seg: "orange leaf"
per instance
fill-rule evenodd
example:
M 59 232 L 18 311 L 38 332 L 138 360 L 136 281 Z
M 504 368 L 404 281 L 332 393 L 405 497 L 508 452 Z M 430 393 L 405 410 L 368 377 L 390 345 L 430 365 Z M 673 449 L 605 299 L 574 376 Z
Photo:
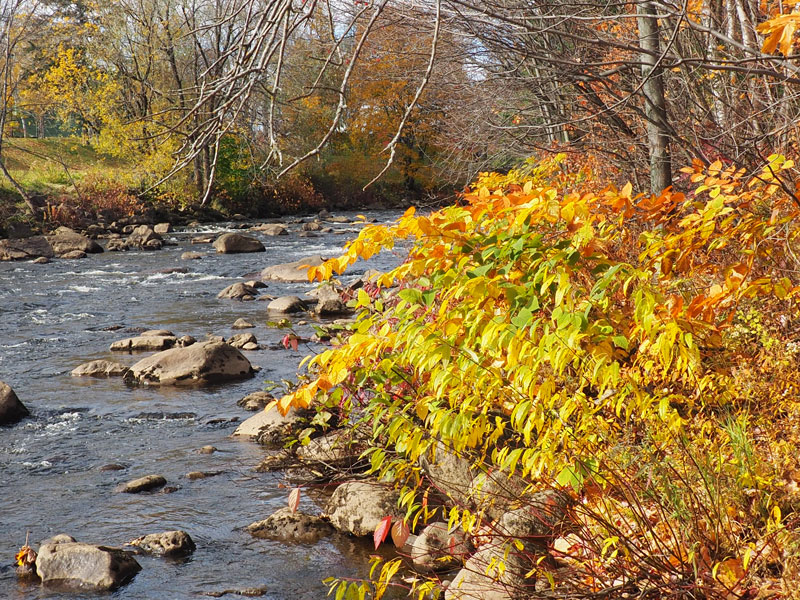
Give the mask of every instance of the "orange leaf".
M 296 512 L 299 506 L 301 494 L 301 488 L 293 488 L 290 493 L 288 499 L 288 506 L 293 514 Z
M 379 523 L 376 527 L 373 536 L 376 551 L 380 545 L 386 538 L 389 532 L 391 526 L 392 516 L 385 516 Z
M 410 528 L 404 520 L 402 521 L 396 521 L 391 528 L 391 536 L 395 547 L 400 548 L 404 546 L 410 535 Z

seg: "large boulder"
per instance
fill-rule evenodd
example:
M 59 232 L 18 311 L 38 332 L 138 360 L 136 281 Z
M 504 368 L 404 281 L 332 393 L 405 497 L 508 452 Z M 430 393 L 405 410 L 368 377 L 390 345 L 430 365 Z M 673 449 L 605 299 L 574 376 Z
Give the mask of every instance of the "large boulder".
M 110 350 L 115 351 L 159 351 L 168 349 L 174 347 L 178 340 L 175 336 L 167 335 L 142 335 L 134 337 L 116 341 L 111 344 Z
M 87 253 L 98 253 L 103 252 L 103 248 L 96 242 L 83 235 L 82 235 L 67 227 L 61 226 L 51 235 L 46 237 L 56 255 L 60 257 L 76 251 Z
M 508 473 L 498 470 L 493 470 L 487 473 L 480 473 L 476 475 L 471 484 L 470 497 L 472 504 L 478 508 L 486 521 L 497 521 L 514 505 L 519 505 L 519 499 L 529 490 L 530 484 L 516 474 L 510 477 Z
M 192 553 L 196 549 L 196 545 L 188 533 L 178 530 L 164 532 L 146 535 L 132 540 L 129 545 L 137 547 L 145 552 L 159 556 L 174 557 L 186 556 Z
M 21 402 L 11 387 L 2 381 L 0 381 L 0 425 L 9 425 L 17 422 L 30 414 L 27 408 Z
M 45 236 L 34 236 L 29 238 L 19 239 L 10 239 L 0 240 L 0 260 L 4 261 L 15 260 L 23 260 L 34 259 L 40 257 L 53 258 L 55 254 L 52 247 Z
M 246 529 L 254 537 L 276 540 L 286 542 L 312 543 L 317 541 L 321 538 L 330 534 L 333 530 L 330 524 L 322 518 L 298 512 L 292 512 L 287 506 L 280 509 L 264 520 L 250 524 Z
M 238 350 L 223 342 L 210 341 L 199 342 L 185 348 L 175 348 L 157 353 L 134 364 L 125 376 L 127 382 L 154 385 L 198 385 L 236 380 L 252 377 L 254 373 L 251 363 Z
M 110 377 L 123 375 L 128 369 L 128 367 L 116 362 L 105 360 L 95 360 L 80 365 L 71 371 L 72 376 Z
M 286 314 L 301 312 L 306 311 L 306 304 L 298 296 L 285 296 L 274 299 L 267 306 L 268 311 L 275 313 Z
M 372 535 L 379 524 L 385 517 L 402 518 L 404 513 L 398 508 L 399 495 L 397 491 L 375 482 L 348 482 L 337 487 L 327 504 L 326 511 L 332 525 L 338 530 L 358 536 Z
M 227 233 L 220 236 L 214 241 L 213 246 L 219 253 L 242 253 L 261 252 L 265 251 L 265 247 L 258 239 L 240 234 L 234 233 Z
M 348 429 L 339 429 L 317 438 L 310 440 L 308 444 L 297 448 L 297 456 L 301 461 L 330 469 L 351 466 L 357 463 L 362 453 L 366 448 L 364 442 L 355 438 L 353 432 Z
M 548 541 L 558 536 L 562 527 L 566 520 L 568 510 L 573 499 L 565 493 L 555 490 L 547 490 L 527 495 L 522 499 L 524 506 L 504 513 L 495 529 L 496 533 L 501 536 L 522 541 L 526 546 L 537 548 L 545 547 Z
M 119 549 L 76 542 L 67 536 L 58 536 L 54 540 L 43 542 L 39 549 L 36 561 L 36 570 L 43 584 L 87 588 L 99 591 L 113 590 L 132 579 L 142 568 L 130 553 Z
M 263 269 L 261 273 L 261 279 L 266 281 L 273 280 L 288 282 L 308 282 L 308 278 L 307 274 L 309 266 L 318 266 L 326 260 L 319 255 L 313 255 L 293 262 L 274 265 Z

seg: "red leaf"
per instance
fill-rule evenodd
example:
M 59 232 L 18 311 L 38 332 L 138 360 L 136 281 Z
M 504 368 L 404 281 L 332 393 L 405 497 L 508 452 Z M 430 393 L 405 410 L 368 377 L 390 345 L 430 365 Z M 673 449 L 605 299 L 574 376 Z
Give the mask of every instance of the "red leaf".
M 375 547 L 376 551 L 380 545 L 386 538 L 389 532 L 391 526 L 392 516 L 386 516 L 380 521 L 375 530 L 373 538 L 374 538 Z
M 285 349 L 288 349 L 290 341 L 289 336 L 289 334 L 286 334 L 282 339 L 282 341 L 281 342 Z
M 301 488 L 295 488 L 291 490 L 288 499 L 288 505 L 292 513 L 296 512 L 299 505 L 301 494 Z
M 291 338 L 290 340 L 290 344 L 293 350 L 296 351 L 298 350 L 298 339 L 296 338 Z
M 392 541 L 397 548 L 401 548 L 404 546 L 410 535 L 410 528 L 404 520 L 402 521 L 396 521 L 391 528 Z

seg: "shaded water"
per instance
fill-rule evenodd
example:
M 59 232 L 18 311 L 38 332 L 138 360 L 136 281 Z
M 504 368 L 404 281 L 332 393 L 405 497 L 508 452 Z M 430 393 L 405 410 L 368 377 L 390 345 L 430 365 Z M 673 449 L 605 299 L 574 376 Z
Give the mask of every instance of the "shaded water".
M 279 487 L 280 475 L 253 472 L 264 453 L 258 445 L 229 438 L 238 422 L 252 415 L 235 405 L 240 398 L 264 387 L 264 381 L 293 377 L 300 358 L 316 349 L 301 346 L 297 352 L 277 347 L 285 332 L 267 326 L 266 303 L 217 300 L 220 289 L 267 265 L 294 260 L 311 254 L 336 255 L 355 228 L 339 225 L 339 232 L 309 239 L 296 236 L 262 237 L 267 253 L 217 255 L 209 245 L 189 245 L 193 231 L 166 235 L 178 244 L 155 252 L 103 253 L 79 261 L 55 260 L 48 264 L 0 263 L 0 378 L 11 386 L 33 415 L 11 428 L 0 428 L 0 598 L 23 599 L 97 597 L 93 594 L 63 593 L 17 582 L 12 559 L 29 531 L 34 548 L 41 539 L 64 532 L 81 541 L 119 546 L 140 535 L 173 529 L 189 531 L 198 549 L 188 560 L 177 562 L 143 556 L 136 558 L 144 568 L 131 583 L 108 596 L 123 598 L 183 599 L 228 589 L 265 587 L 265 598 L 323 598 L 328 590 L 320 581 L 326 576 L 365 576 L 369 546 L 343 536 L 334 536 L 313 545 L 287 545 L 251 537 L 240 529 L 286 505 L 287 490 Z M 208 333 L 230 337 L 232 323 L 241 316 L 258 326 L 251 330 L 265 349 L 244 354 L 263 370 L 252 380 L 204 389 L 127 387 L 120 379 L 72 378 L 69 371 L 83 362 L 104 357 L 131 365 L 145 354 L 110 353 L 110 342 L 135 334 L 105 328 L 165 328 L 201 339 Z M 115 485 L 150 473 L 161 473 L 177 491 L 167 494 L 116 494 Z M 269 283 L 268 295 L 304 294 L 311 285 Z M 390 255 L 362 264 L 360 268 L 388 268 L 398 260 Z M 184 476 L 190 471 L 222 471 L 220 475 L 191 482 Z M 202 260 L 180 261 L 182 251 L 206 252 Z M 220 450 L 207 456 L 196 451 L 205 444 Z M 111 462 L 125 466 L 121 471 L 100 470 Z M 188 273 L 164 273 L 160 270 L 184 266 Z M 309 325 L 294 329 L 301 335 L 311 335 Z M 313 512 L 315 508 L 306 497 L 300 507 Z M 395 216 L 382 213 L 370 215 L 384 221 Z M 224 226 L 203 229 L 222 232 Z

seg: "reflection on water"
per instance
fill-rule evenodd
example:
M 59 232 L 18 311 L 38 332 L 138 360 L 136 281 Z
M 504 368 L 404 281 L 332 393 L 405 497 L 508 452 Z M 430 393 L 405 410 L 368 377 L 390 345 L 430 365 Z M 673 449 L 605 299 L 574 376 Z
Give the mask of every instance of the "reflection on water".
M 190 245 L 188 232 L 170 234 L 177 244 L 156 252 L 105 253 L 80 261 L 56 260 L 48 264 L 0 263 L 0 379 L 9 383 L 33 415 L 16 426 L 0 429 L 0 598 L 27 600 L 43 598 L 97 598 L 96 594 L 66 593 L 17 582 L 12 559 L 29 531 L 32 542 L 63 532 L 83 541 L 119 546 L 140 535 L 172 529 L 186 529 L 197 543 L 197 552 L 184 562 L 172 562 L 144 556 L 137 558 L 144 568 L 133 581 L 110 597 L 169 599 L 197 598 L 199 594 L 229 589 L 265 588 L 265 598 L 324 598 L 327 590 L 320 580 L 327 576 L 364 576 L 370 546 L 338 535 L 314 545 L 284 545 L 251 537 L 240 529 L 285 505 L 286 495 L 276 475 L 255 473 L 253 469 L 264 453 L 257 445 L 229 438 L 239 421 L 250 415 L 235 405 L 242 396 L 262 388 L 265 381 L 292 377 L 302 352 L 266 349 L 246 354 L 262 370 L 253 380 L 202 389 L 129 388 L 118 379 L 71 378 L 69 372 L 84 361 L 105 358 L 131 365 L 143 355 L 109 352 L 110 343 L 140 329 L 166 328 L 201 339 L 207 334 L 232 336 L 231 324 L 240 316 L 257 325 L 252 331 L 263 346 L 276 347 L 285 332 L 268 328 L 265 303 L 218 300 L 215 295 L 227 285 L 272 263 L 292 261 L 310 254 L 336 255 L 346 237 L 332 234 L 311 239 L 294 236 L 262 237 L 267 253 L 218 256 L 209 245 Z M 114 493 L 117 484 L 152 473 L 162 474 L 174 492 L 134 495 Z M 304 293 L 309 285 L 270 283 L 265 293 L 275 296 Z M 390 255 L 361 266 L 354 275 L 368 268 L 387 268 L 397 261 Z M 193 481 L 185 478 L 190 471 L 220 471 L 221 475 Z M 204 252 L 202 260 L 180 261 L 182 251 Z M 219 451 L 200 455 L 198 448 L 214 445 Z M 309 326 L 296 328 L 303 337 L 313 333 Z M 187 272 L 165 272 L 176 267 L 186 268 Z M 316 509 L 306 497 L 304 509 Z M 203 231 L 223 231 L 218 225 Z

